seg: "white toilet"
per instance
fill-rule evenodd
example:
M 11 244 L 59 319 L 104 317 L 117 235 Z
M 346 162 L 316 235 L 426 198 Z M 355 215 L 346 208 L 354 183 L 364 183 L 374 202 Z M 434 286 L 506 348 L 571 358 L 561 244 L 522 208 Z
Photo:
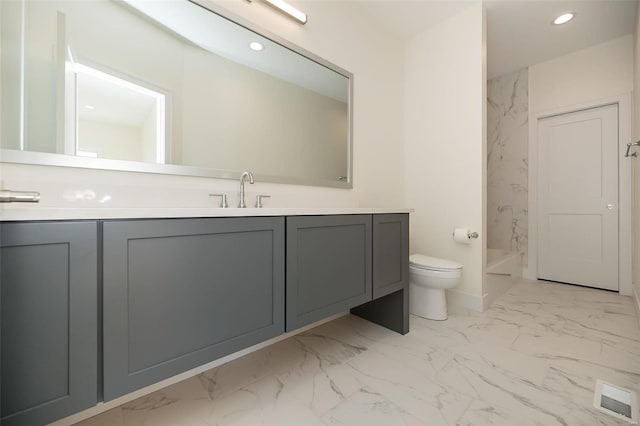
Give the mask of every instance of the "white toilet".
M 453 261 L 426 256 L 419 254 L 412 254 L 410 258 L 409 274 L 410 282 L 410 312 L 415 315 L 432 320 L 447 320 L 447 310 L 445 290 L 455 287 L 461 282 L 462 274 L 462 265 Z

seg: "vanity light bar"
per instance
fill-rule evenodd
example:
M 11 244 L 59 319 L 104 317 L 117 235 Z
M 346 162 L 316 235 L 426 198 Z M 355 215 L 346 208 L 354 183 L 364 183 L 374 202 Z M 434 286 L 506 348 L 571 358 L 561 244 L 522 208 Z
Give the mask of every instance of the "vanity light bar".
M 307 15 L 289 4 L 283 0 L 263 0 L 264 2 L 273 7 L 293 18 L 302 24 L 306 24 L 307 20 Z M 249 3 L 253 2 L 253 0 L 247 0 Z

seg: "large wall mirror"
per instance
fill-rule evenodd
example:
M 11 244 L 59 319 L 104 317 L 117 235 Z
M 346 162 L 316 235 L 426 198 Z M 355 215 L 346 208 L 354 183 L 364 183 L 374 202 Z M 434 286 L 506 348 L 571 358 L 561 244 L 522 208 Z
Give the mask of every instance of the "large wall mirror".
M 20 0 L 0 2 L 0 161 L 227 178 L 236 178 L 244 170 L 250 170 L 263 181 L 341 187 L 351 187 L 351 122 L 352 74 L 267 33 L 253 31 L 246 22 L 228 20 L 205 0 L 98 0 L 92 1 Z

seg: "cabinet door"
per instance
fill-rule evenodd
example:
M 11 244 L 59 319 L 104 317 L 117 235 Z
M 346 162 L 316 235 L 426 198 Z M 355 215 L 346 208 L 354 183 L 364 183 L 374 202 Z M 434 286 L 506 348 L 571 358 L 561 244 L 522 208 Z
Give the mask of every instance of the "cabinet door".
M 287 218 L 287 332 L 334 314 L 346 311 L 371 299 L 372 295 L 371 282 L 371 234 L 372 220 L 370 215 L 341 215 L 337 216 L 296 216 Z
M 284 218 L 231 218 L 107 221 L 103 225 L 104 258 L 104 397 L 106 401 L 284 333 Z
M 409 267 L 408 214 L 375 214 L 373 218 L 373 299 L 378 298 L 408 287 Z
M 97 400 L 97 224 L 93 222 L 54 222 L 50 223 L 0 223 L 1 301 L 1 405 L 3 426 L 45 424 L 95 405 Z

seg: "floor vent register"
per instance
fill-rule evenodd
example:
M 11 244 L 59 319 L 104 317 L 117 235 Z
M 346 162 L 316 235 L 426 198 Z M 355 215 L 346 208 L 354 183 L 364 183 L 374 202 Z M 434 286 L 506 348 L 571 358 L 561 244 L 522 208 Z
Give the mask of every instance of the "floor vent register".
M 594 399 L 594 407 L 600 411 L 617 418 L 628 422 L 634 425 L 638 425 L 638 402 L 636 392 L 608 383 L 598 379 L 596 383 Z

